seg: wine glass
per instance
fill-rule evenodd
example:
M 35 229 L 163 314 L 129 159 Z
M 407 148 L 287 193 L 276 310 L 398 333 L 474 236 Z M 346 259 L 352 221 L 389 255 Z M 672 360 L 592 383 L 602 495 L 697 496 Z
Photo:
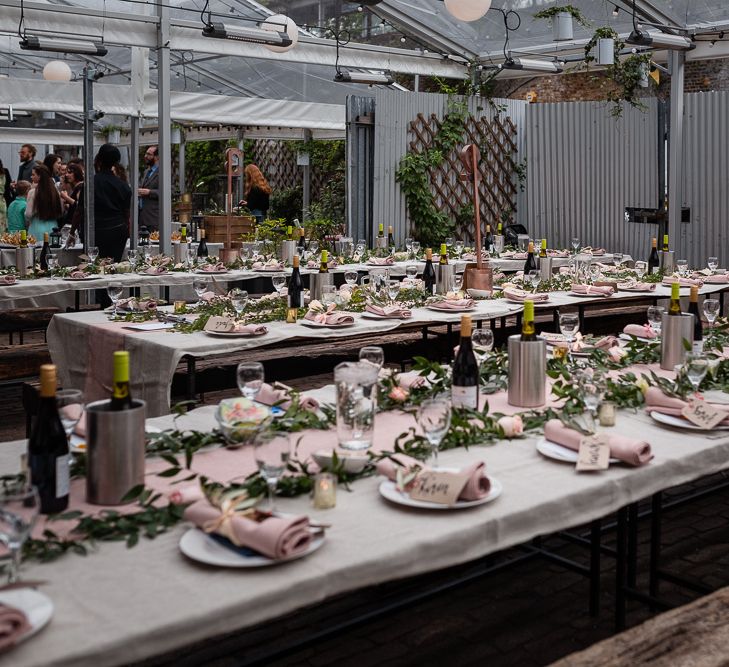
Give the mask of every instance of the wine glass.
M 464 242 L 459 239 L 455 241 L 454 247 L 454 251 L 456 255 L 457 259 L 460 259 L 464 249 Z
M 709 322 L 710 328 L 713 328 L 713 324 L 719 314 L 720 304 L 719 300 L 706 298 L 703 303 L 703 310 L 707 320 Z
M 195 306 L 199 307 L 203 304 L 202 297 L 207 291 L 208 289 L 207 278 L 201 278 L 195 277 L 192 283 L 193 289 L 197 295 L 198 299 Z
M 367 362 L 376 366 L 377 366 L 378 370 L 384 365 L 385 357 L 383 348 L 379 346 L 365 346 L 360 349 L 359 356 L 359 361 Z
M 358 276 L 358 271 L 346 271 L 344 275 L 345 282 L 348 286 L 353 287 L 357 284 Z
M 412 249 L 414 258 L 417 259 L 418 254 L 421 248 L 421 243 L 418 241 L 414 240 L 412 244 Z
M 480 362 L 487 357 L 489 352 L 493 349 L 494 341 L 493 331 L 489 328 L 477 328 L 472 331 L 472 343 L 474 351 Z
M 136 268 L 137 260 L 137 249 L 129 249 L 127 252 L 127 260 L 133 270 Z
M 10 552 L 11 558 L 8 570 L 8 583 L 15 583 L 18 579 L 18 572 L 22 555 L 22 547 L 31 531 L 39 512 L 40 506 L 39 496 L 35 487 L 31 486 L 24 480 L 15 479 L 11 481 L 3 481 L 0 485 L 0 543 L 4 544 Z
M 601 268 L 598 263 L 592 263 L 588 266 L 588 275 L 592 283 L 599 281 L 601 274 Z
M 652 328 L 659 336 L 661 332 L 662 322 L 662 316 L 665 309 L 661 306 L 650 306 L 647 310 L 647 318 Z
M 309 244 L 309 250 L 311 251 L 312 255 L 316 255 L 317 252 L 319 248 L 319 242 L 316 240 L 312 239 Z
M 83 394 L 81 390 L 75 389 L 61 389 L 56 392 L 56 402 L 58 409 L 60 418 L 68 440 L 70 445 L 71 436 L 81 418 L 84 410 Z
M 234 288 L 229 294 L 233 307 L 235 310 L 239 319 L 243 316 L 248 300 L 249 296 L 248 292 L 239 288 Z
M 539 271 L 535 270 L 530 270 L 525 276 L 525 282 L 532 286 L 532 290 L 535 294 L 540 281 L 540 275 Z
M 684 369 L 686 376 L 691 383 L 696 393 L 698 393 L 700 384 L 706 375 L 709 367 L 708 359 L 702 356 L 690 355 L 686 359 L 684 365 Z
M 458 293 L 461 291 L 463 282 L 463 274 L 454 273 L 452 279 L 453 292 Z
M 191 270 L 195 268 L 198 260 L 197 255 L 197 249 L 193 248 L 192 244 L 188 244 L 187 255 L 185 259 L 188 270 Z
M 254 452 L 256 463 L 261 474 L 267 483 L 269 511 L 275 512 L 274 494 L 279 480 L 286 469 L 290 454 L 290 435 L 285 432 L 268 431 L 257 434 L 254 444 Z
M 95 262 L 99 254 L 99 248 L 96 246 L 89 246 L 86 253 L 91 263 Z
M 236 378 L 238 387 L 242 395 L 250 400 L 254 400 L 263 385 L 265 375 L 262 363 L 258 362 L 240 362 L 236 369 Z
M 46 258 L 48 268 L 49 276 L 50 280 L 55 280 L 54 272 L 58 266 L 58 256 L 55 254 L 48 254 Z
M 676 261 L 676 267 L 679 273 L 679 275 L 683 277 L 687 275 L 688 271 L 688 261 L 685 259 L 680 259 Z
M 707 263 L 708 268 L 712 273 L 713 274 L 718 267 L 718 257 L 713 256 L 708 258 Z
M 643 261 L 636 261 L 634 266 L 634 270 L 636 274 L 637 274 L 639 278 L 643 278 L 647 274 L 648 268 L 647 262 Z
M 366 240 L 362 239 L 359 239 L 356 246 L 355 251 L 356 254 L 360 256 L 364 253 L 366 246 Z
M 328 306 L 331 304 L 336 302 L 336 298 L 338 293 L 338 288 L 334 285 L 323 285 L 321 295 L 321 301 L 324 306 Z
M 405 266 L 406 277 L 412 281 L 417 277 L 418 271 L 418 266 L 410 264 Z
M 110 282 L 107 286 L 107 293 L 113 304 L 112 316 L 116 317 L 117 313 L 117 304 L 121 295 L 123 291 L 123 285 L 118 282 Z
M 408 254 L 408 259 L 410 258 L 412 251 L 412 245 L 413 241 L 412 237 L 407 237 L 405 240 L 405 247 Z
M 272 283 L 274 288 L 281 297 L 282 295 L 282 289 L 286 287 L 286 276 L 283 274 L 276 274 L 272 276 Z
M 623 261 L 623 254 L 621 253 L 613 253 L 613 262 L 615 266 L 620 271 L 620 267 Z
M 455 241 L 453 237 L 446 237 L 445 242 L 447 248 L 449 252 L 453 246 L 455 242 Z
M 434 467 L 437 467 L 438 461 L 438 449 L 442 440 L 450 427 L 452 411 L 451 401 L 443 397 L 435 397 L 437 398 L 428 399 L 423 402 L 418 409 L 417 418 L 418 423 L 422 431 L 430 446 L 433 458 Z
M 606 383 L 604 378 L 600 372 L 586 367 L 578 376 L 578 380 L 581 396 L 586 408 L 590 415 L 594 426 L 598 408 L 603 398 L 604 393 L 606 389 Z
M 568 346 L 568 352 L 571 354 L 573 338 L 579 327 L 579 315 L 576 313 L 560 313 L 559 318 L 559 325 L 561 333 L 565 336 Z
M 393 305 L 395 304 L 398 295 L 400 291 L 401 285 L 399 280 L 394 279 L 388 281 L 387 286 L 387 292 L 390 299 Z
M 580 247 L 580 239 L 577 237 L 572 237 L 571 242 L 572 247 L 575 255 L 578 251 Z

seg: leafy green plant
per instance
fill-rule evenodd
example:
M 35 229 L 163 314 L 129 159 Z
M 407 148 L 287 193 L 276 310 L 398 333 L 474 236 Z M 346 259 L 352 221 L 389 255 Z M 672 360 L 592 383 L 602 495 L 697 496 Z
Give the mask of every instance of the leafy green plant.
M 575 21 L 580 25 L 587 28 L 591 27 L 591 22 L 587 19 L 584 16 L 579 9 L 572 5 L 568 4 L 569 5 L 564 5 L 552 7 L 537 12 L 534 16 L 535 19 L 545 19 L 551 24 L 553 21 L 555 16 L 561 13 L 569 13 Z
M 299 185 L 289 188 L 274 189 L 270 196 L 270 202 L 269 217 L 276 218 L 284 219 L 287 224 L 293 224 L 294 219 L 302 219 L 303 197 L 303 191 L 302 186 Z

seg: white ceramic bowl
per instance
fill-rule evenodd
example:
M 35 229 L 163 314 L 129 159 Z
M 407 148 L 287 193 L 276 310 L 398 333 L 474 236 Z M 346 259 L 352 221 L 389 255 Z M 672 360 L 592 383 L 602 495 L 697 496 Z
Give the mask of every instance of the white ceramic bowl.
M 356 474 L 362 471 L 368 463 L 369 459 L 368 455 L 364 452 L 345 452 L 339 449 L 336 453 L 339 460 L 343 465 L 344 471 L 352 474 Z M 333 455 L 333 450 L 319 450 L 311 455 L 314 460 L 323 470 L 331 468 Z
M 468 295 L 474 298 L 489 298 L 492 293 L 488 290 L 482 290 L 471 288 L 466 289 Z

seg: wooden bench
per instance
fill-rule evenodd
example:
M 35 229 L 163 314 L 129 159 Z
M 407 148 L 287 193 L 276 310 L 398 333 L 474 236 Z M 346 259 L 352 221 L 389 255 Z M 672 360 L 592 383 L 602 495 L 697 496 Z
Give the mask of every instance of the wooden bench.
M 21 345 L 24 342 L 23 337 L 24 332 L 41 330 L 45 331 L 54 314 L 60 312 L 58 308 L 54 307 L 45 307 L 41 308 L 23 308 L 0 311 L 0 334 L 5 333 L 9 334 L 9 344 L 13 345 L 13 338 L 15 333 L 19 333 L 19 338 Z
M 35 343 L 33 344 L 23 344 L 4 346 L 0 346 L 0 382 L 7 383 L 38 376 L 40 365 L 50 362 L 50 355 L 46 343 Z
M 571 654 L 549 667 L 663 667 L 722 667 L 729 664 L 729 586 L 699 599 L 689 604 L 659 615 L 629 630 L 602 641 L 583 651 Z

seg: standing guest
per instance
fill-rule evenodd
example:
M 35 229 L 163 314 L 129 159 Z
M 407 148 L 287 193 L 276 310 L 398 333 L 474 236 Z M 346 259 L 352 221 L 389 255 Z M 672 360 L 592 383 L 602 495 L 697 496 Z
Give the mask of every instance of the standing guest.
M 63 209 L 59 193 L 48 169 L 43 164 L 37 164 L 32 169 L 32 180 L 33 186 L 27 197 L 27 204 L 25 214 L 25 220 L 29 234 L 42 241 L 44 232 L 50 233 L 58 224 L 58 220 L 63 216 Z
M 32 144 L 23 144 L 18 152 L 21 161 L 18 172 L 18 176 L 16 182 L 21 180 L 30 182 L 32 178 L 32 169 L 35 163 L 36 149 Z M 15 183 L 12 184 L 14 187 Z
M 105 144 L 100 147 L 95 159 L 94 195 L 95 244 L 99 249 L 100 257 L 112 257 L 116 263 L 120 261 L 129 235 L 129 226 L 131 199 L 131 187 L 114 173 L 120 166 L 121 155 L 119 149 L 111 144 Z
M 43 160 L 43 164 L 48 169 L 56 183 L 59 183 L 62 166 L 63 162 L 61 156 L 50 152 Z
M 140 181 L 138 191 L 139 211 L 139 226 L 145 226 L 151 231 L 159 231 L 159 174 L 158 165 L 159 159 L 157 146 L 151 146 L 147 148 L 144 156 L 144 160 L 147 167 Z
M 245 202 L 251 212 L 256 218 L 258 223 L 263 221 L 269 208 L 269 198 L 272 190 L 266 179 L 258 167 L 254 164 L 250 164 L 244 169 L 245 179 L 245 185 L 244 190 Z
M 66 205 L 66 209 L 63 220 L 63 225 L 67 224 L 71 225 L 71 230 L 69 236 L 69 243 L 73 243 L 77 226 L 83 229 L 82 218 L 76 219 L 76 211 L 78 206 L 78 202 L 83 188 L 84 172 L 82 166 L 76 163 L 69 163 L 66 168 L 65 181 L 65 188 L 59 191 L 61 198 Z
M 7 211 L 8 231 L 9 233 L 19 232 L 25 229 L 25 214 L 27 202 L 26 197 L 31 187 L 31 183 L 27 181 L 17 181 L 15 187 L 16 197 L 9 206 Z
M 2 192 L 2 197 L 0 197 L 0 234 L 7 232 L 7 207 L 9 206 L 13 199 L 11 188 L 11 177 L 9 171 L 4 166 L 0 159 L 0 192 Z

